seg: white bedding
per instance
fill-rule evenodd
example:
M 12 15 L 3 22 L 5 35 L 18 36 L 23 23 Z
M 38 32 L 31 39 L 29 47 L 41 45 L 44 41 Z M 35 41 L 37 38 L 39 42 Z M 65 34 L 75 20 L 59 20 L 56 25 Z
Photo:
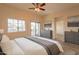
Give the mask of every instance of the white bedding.
M 47 55 L 47 53 L 45 49 L 45 48 L 38 44 L 25 38 L 16 38 L 15 40 L 20 47 L 24 52 L 25 55 Z
M 15 42 L 14 40 L 10 40 L 10 41 L 3 43 L 0 44 L 3 51 L 5 53 L 8 55 L 24 55 L 24 53 L 21 49 Z
M 21 37 L 22 38 L 17 38 L 13 40 L 9 40 L 9 38 L 4 35 L 2 40 L 1 44 L 0 44 L 3 51 L 5 53 L 8 55 L 47 55 L 49 53 L 47 53 L 45 48 L 37 43 L 34 42 L 25 38 Z M 40 38 L 44 40 L 47 40 L 56 44 L 59 48 L 62 53 L 63 51 L 63 50 L 61 46 L 57 41 L 51 40 L 46 39 L 46 38 L 37 37 L 35 38 Z

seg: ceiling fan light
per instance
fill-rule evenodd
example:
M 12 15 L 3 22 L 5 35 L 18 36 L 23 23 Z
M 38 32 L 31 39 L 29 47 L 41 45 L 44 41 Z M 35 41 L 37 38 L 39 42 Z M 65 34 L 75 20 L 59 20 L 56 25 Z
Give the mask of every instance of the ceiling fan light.
M 35 8 L 35 11 L 39 12 L 41 10 L 39 8 Z

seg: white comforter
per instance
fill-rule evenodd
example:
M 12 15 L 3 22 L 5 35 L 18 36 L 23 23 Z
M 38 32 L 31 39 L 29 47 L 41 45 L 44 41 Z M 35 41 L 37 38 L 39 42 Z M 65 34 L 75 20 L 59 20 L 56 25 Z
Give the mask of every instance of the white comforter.
M 45 49 L 45 48 L 38 44 L 25 38 L 19 38 L 15 39 L 15 40 L 19 47 L 23 50 L 25 55 L 47 55 L 47 53 Z

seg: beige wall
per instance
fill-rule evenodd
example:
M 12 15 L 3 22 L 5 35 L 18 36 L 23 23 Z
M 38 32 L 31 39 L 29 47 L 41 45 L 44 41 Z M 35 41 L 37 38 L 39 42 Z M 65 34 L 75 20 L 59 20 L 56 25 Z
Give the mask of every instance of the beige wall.
M 31 24 L 30 26 L 30 22 L 35 20 L 36 18 L 36 14 L 34 14 L 34 13 L 22 10 L 9 6 L 5 5 L 0 5 L 0 29 L 4 29 L 5 34 L 6 34 L 12 39 L 16 37 L 27 36 L 31 35 L 30 34 L 31 29 L 30 28 Z M 26 31 L 24 32 L 18 32 L 12 33 L 8 33 L 8 32 L 7 28 L 8 30 L 7 26 L 7 22 L 8 18 L 22 19 L 24 19 L 26 22 Z M 44 17 L 40 15 L 38 17 L 39 22 L 40 20 L 41 25 L 41 29 L 43 29 L 42 25 L 44 25 L 42 23 L 44 22 L 42 21 Z

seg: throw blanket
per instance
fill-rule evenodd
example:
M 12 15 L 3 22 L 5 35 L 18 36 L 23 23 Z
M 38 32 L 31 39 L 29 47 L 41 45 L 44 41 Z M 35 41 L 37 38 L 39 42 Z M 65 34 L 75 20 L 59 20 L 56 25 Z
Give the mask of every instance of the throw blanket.
M 43 46 L 46 50 L 49 56 L 50 55 L 57 55 L 61 52 L 60 51 L 58 47 L 55 43 L 52 43 L 46 40 L 42 40 L 39 38 L 33 37 L 29 37 L 27 38 Z

